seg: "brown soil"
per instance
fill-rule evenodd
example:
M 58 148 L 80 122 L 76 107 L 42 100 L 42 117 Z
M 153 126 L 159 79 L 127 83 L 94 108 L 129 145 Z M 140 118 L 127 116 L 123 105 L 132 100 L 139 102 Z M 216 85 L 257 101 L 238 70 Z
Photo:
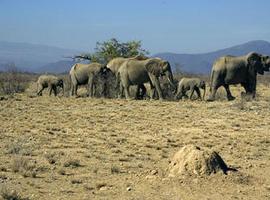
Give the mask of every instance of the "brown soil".
M 232 87 L 233 93 L 238 95 L 237 100 L 230 102 L 222 100 L 209 103 L 200 101 L 163 102 L 157 101 L 131 101 L 111 99 L 101 99 L 54 97 L 43 96 L 35 97 L 28 94 L 23 94 L 0 101 L 0 186 L 17 191 L 20 196 L 32 199 L 180 199 L 270 199 L 270 89 L 259 85 L 257 101 L 248 102 L 241 101 L 239 96 L 242 88 Z M 186 175 L 179 177 L 170 178 L 168 169 L 169 163 L 175 153 L 184 146 L 192 144 L 204 149 L 209 148 L 219 153 L 230 168 L 238 169 L 236 173 L 229 170 L 227 175 L 220 173 L 213 173 L 208 176 L 199 176 Z

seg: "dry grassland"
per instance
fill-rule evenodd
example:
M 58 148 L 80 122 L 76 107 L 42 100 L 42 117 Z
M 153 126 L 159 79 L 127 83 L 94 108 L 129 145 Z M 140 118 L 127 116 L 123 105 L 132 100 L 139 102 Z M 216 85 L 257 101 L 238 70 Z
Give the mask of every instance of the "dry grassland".
M 18 94 L 12 98 L 2 99 L 0 103 L 0 182 L 2 199 L 8 195 L 17 195 L 18 199 L 129 199 L 229 199 L 270 199 L 270 88 L 260 84 L 258 88 L 258 99 L 250 102 L 241 101 L 239 95 L 243 88 L 237 87 L 232 87 L 233 94 L 237 96 L 237 100 L 231 102 L 221 99 L 212 103 L 185 100 L 178 102 L 166 102 L 143 100 L 139 101 L 131 100 L 75 98 L 59 97 L 49 97 L 45 94 L 41 97 L 35 97 L 28 93 Z M 208 177 L 188 176 L 169 178 L 167 169 L 171 158 L 180 148 L 188 144 L 194 144 L 202 148 L 210 148 L 218 152 L 229 166 L 237 170 L 226 175 L 218 173 Z M 224 96 L 222 90 L 218 96 Z

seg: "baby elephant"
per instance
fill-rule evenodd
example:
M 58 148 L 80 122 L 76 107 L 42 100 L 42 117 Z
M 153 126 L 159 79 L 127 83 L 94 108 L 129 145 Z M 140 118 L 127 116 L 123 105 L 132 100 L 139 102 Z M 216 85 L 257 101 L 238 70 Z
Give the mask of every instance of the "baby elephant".
M 175 99 L 180 99 L 184 96 L 185 97 L 189 97 L 186 94 L 187 91 L 191 90 L 191 94 L 189 98 L 191 99 L 193 95 L 193 94 L 195 90 L 197 94 L 200 99 L 202 100 L 200 90 L 200 88 L 204 90 L 203 98 L 204 100 L 206 88 L 206 85 L 204 81 L 198 78 L 182 78 L 179 83 L 178 85 L 177 92 L 175 96 Z
M 37 83 L 38 87 L 38 90 L 37 95 L 41 96 L 44 89 L 48 87 L 49 89 L 49 94 L 50 96 L 53 90 L 55 96 L 57 96 L 57 88 L 58 86 L 62 88 L 64 95 L 64 84 L 63 79 L 57 77 L 53 75 L 41 75 L 38 79 Z

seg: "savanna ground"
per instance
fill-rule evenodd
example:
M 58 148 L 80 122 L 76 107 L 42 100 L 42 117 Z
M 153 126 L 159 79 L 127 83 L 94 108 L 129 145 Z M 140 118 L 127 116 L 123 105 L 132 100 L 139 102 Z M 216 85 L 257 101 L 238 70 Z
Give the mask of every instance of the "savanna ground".
M 183 100 L 179 102 L 169 101 L 162 102 L 145 100 L 135 101 L 96 98 L 92 99 L 86 98 L 49 97 L 45 94 L 41 97 L 37 97 L 27 92 L 3 98 L 0 102 L 0 174 L 1 194 L 3 198 L 8 195 L 32 199 L 162 199 L 270 199 L 270 90 L 269 85 L 258 84 L 258 98 L 254 101 L 247 102 L 240 98 L 241 87 L 232 87 L 232 92 L 238 98 L 234 101 L 228 102 L 222 98 L 224 90 L 219 91 L 220 100 L 209 103 L 201 101 L 195 101 Z M 228 165 L 238 171 L 229 171 L 227 175 L 219 173 L 208 176 L 192 176 L 188 175 L 169 179 L 167 169 L 171 158 L 180 148 L 188 144 L 194 144 L 202 148 L 210 148 L 217 151 Z

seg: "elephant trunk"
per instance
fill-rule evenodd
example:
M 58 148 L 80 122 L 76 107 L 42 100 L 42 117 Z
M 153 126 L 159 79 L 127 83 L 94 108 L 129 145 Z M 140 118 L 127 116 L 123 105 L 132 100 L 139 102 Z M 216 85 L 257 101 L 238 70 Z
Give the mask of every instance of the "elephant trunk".
M 204 88 L 203 97 L 203 101 L 205 99 L 206 89 L 205 85 L 204 87 L 203 90 Z
M 173 76 L 171 71 L 167 71 L 166 76 L 169 82 L 169 83 L 175 92 L 176 88 L 176 87 L 174 83 Z
M 62 86 L 63 93 L 63 97 L 65 95 L 64 84 Z

